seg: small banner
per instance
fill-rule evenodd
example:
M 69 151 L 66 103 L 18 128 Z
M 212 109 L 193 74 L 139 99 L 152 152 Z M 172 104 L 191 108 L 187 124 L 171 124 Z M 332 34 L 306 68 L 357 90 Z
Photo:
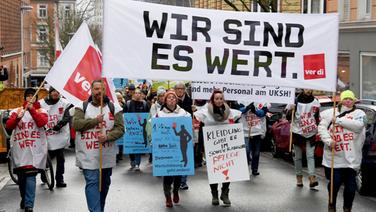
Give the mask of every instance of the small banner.
M 173 117 L 169 118 L 154 118 L 152 119 L 153 163 L 153 176 L 165 176 L 188 175 L 194 175 L 193 141 L 192 126 L 192 119 L 189 117 Z
M 242 124 L 227 124 L 225 125 L 219 125 L 203 127 L 203 131 L 205 150 L 209 184 L 218 183 L 240 181 L 245 181 L 250 179 L 246 154 L 246 149 L 244 141 L 243 128 Z
M 150 153 L 151 151 L 150 143 L 147 138 L 147 131 L 146 131 L 148 120 L 149 113 L 124 113 L 125 134 L 124 135 L 124 154 L 133 154 L 146 153 Z

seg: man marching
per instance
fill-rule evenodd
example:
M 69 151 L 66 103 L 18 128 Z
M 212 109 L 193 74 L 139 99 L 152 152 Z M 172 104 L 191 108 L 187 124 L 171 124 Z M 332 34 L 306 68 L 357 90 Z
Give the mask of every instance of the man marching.
M 51 159 L 56 158 L 57 165 L 56 166 L 56 173 L 55 177 L 56 181 L 56 187 L 66 187 L 67 185 L 64 181 L 63 175 L 65 170 L 64 165 L 65 161 L 64 154 L 64 148 L 69 146 L 70 138 L 70 130 L 69 125 L 70 117 L 69 110 L 71 106 L 66 100 L 60 97 L 60 93 L 52 87 L 50 87 L 48 96 L 42 100 L 40 102 L 41 107 L 47 111 L 49 116 L 48 121 L 46 128 L 47 129 L 46 136 L 47 134 L 48 151 L 49 155 Z
M 105 202 L 111 181 L 112 169 L 116 164 L 116 160 L 117 148 L 115 142 L 118 139 L 124 134 L 124 123 L 122 110 L 119 106 L 112 103 L 105 94 L 105 90 L 102 86 L 101 80 L 93 80 L 91 87 L 91 97 L 83 105 L 76 108 L 73 120 L 73 126 L 77 132 L 76 139 L 76 159 L 77 166 L 83 169 L 83 174 L 86 182 L 85 191 L 86 198 L 89 211 L 94 212 L 99 212 L 104 211 Z M 102 182 L 101 189 L 99 189 L 100 173 L 100 145 L 102 145 Z M 103 91 L 103 110 L 101 114 L 101 94 Z

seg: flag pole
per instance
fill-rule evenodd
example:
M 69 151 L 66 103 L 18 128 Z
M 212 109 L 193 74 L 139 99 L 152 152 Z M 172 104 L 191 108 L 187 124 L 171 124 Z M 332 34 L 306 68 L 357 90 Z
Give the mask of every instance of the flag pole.
M 334 169 L 334 157 L 335 151 L 334 153 L 334 148 L 331 148 L 331 168 L 330 185 L 330 204 L 334 203 L 333 202 L 333 187 Z M 333 92 L 332 100 L 333 102 L 333 108 L 332 125 L 331 133 L 332 135 L 332 139 L 335 139 L 335 125 L 336 103 L 336 92 Z M 333 141 L 336 142 L 336 140 Z
M 289 145 L 289 152 L 293 151 L 292 150 L 292 126 L 294 121 L 295 107 L 292 109 L 291 117 L 290 130 Z
M 41 84 L 38 88 L 34 95 L 33 96 L 30 102 L 29 101 L 25 108 L 24 108 L 25 110 L 28 106 L 28 104 L 29 104 L 34 101 L 34 100 L 39 92 L 43 86 L 45 82 L 45 80 L 43 80 Z
M 99 142 L 99 192 L 103 191 L 102 190 L 102 172 L 103 156 L 102 151 L 103 147 L 102 142 Z M 103 90 L 104 92 L 104 87 L 103 78 L 101 78 L 101 87 L 100 104 L 100 115 L 104 114 L 103 113 L 103 99 L 104 95 Z M 100 131 L 103 132 L 103 126 L 101 122 L 100 125 Z

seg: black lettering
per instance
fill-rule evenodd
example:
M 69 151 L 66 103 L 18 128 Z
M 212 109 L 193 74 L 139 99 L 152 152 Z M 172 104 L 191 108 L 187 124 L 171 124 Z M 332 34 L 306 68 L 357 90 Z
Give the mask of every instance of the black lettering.
M 188 38 L 188 36 L 182 34 L 182 22 L 185 18 L 185 20 L 189 17 L 186 15 L 176 14 L 172 14 L 171 17 L 172 18 L 176 19 L 177 24 L 176 27 L 176 34 L 171 34 L 170 37 L 171 39 L 180 40 L 187 40 Z
M 255 59 L 254 68 L 254 72 L 253 76 L 259 76 L 259 68 L 262 67 L 264 68 L 267 74 L 267 77 L 271 77 L 271 70 L 269 67 L 272 61 L 272 55 L 270 52 L 266 51 L 255 51 L 254 57 Z M 260 56 L 264 56 L 268 59 L 264 62 L 260 62 Z
M 282 23 L 278 23 L 278 36 L 275 32 L 274 29 L 268 22 L 264 22 L 264 39 L 263 46 L 268 46 L 269 38 L 268 34 L 270 34 L 272 37 L 276 46 L 281 47 L 282 47 L 283 28 L 283 27 Z
M 171 49 L 171 44 L 167 44 L 153 43 L 152 54 L 152 65 L 151 69 L 168 70 L 170 69 L 170 67 L 166 65 L 159 65 L 157 62 L 158 59 L 168 59 L 168 55 L 166 54 L 160 54 L 158 53 L 158 49 Z
M 244 43 L 244 45 L 259 46 L 260 46 L 260 41 L 256 41 L 255 38 L 255 30 L 256 26 L 260 25 L 260 21 L 245 21 L 245 25 L 249 25 L 250 27 L 249 40 L 245 40 Z
M 183 56 L 179 54 L 181 51 L 185 51 L 189 54 L 193 53 L 193 51 L 192 47 L 189 46 L 179 45 L 174 48 L 174 58 L 179 61 L 184 61 L 188 64 L 185 66 L 179 66 L 179 63 L 173 64 L 173 68 L 178 71 L 190 71 L 192 68 L 192 64 L 193 62 L 191 57 L 187 56 Z
M 303 33 L 304 31 L 304 26 L 299 24 L 286 24 L 286 29 L 285 46 L 288 47 L 296 47 L 294 48 L 302 47 L 304 43 Z M 295 43 L 291 42 L 291 29 L 293 28 L 298 28 L 299 30 L 298 37 L 298 41 Z
M 167 13 L 162 13 L 162 20 L 160 26 L 156 20 L 153 20 L 152 26 L 150 28 L 149 11 L 144 11 L 143 16 L 144 20 L 145 30 L 147 37 L 152 37 L 155 30 L 158 38 L 163 38 L 166 26 L 167 20 Z
M 223 36 L 223 41 L 228 44 L 239 44 L 241 41 L 241 31 L 236 29 L 231 29 L 230 26 L 232 24 L 237 25 L 235 26 L 239 27 L 241 26 L 241 22 L 239 20 L 229 19 L 224 21 L 224 30 L 227 34 L 231 34 L 235 35 L 235 39 L 233 40 L 231 40 L 228 36 L 224 37 Z
M 237 67 L 239 65 L 247 65 L 248 63 L 248 61 L 247 60 L 243 60 L 238 58 L 239 55 L 249 55 L 250 52 L 247 50 L 238 50 L 234 49 L 233 52 L 232 68 L 231 73 L 232 75 L 236 75 L 247 76 L 249 75 L 249 71 L 238 70 Z
M 205 37 L 205 41 L 207 42 L 210 42 L 211 40 L 210 36 L 208 32 L 211 28 L 211 23 L 210 19 L 204 17 L 194 16 L 192 18 L 192 41 L 197 41 L 197 34 L 198 32 L 203 33 L 201 34 Z M 204 22 L 205 24 L 205 26 L 204 27 L 200 27 L 198 26 L 198 22 Z
M 287 59 L 288 57 L 292 57 L 293 59 L 294 55 L 294 52 L 275 52 L 275 56 L 278 57 L 282 57 L 281 70 L 281 78 L 286 78 L 286 74 L 287 70 L 286 71 L 287 63 Z
M 211 47 L 207 47 L 206 50 L 206 54 L 207 70 L 209 74 L 212 74 L 216 68 L 218 69 L 218 73 L 221 74 L 223 74 L 229 57 L 229 49 L 225 48 L 224 50 L 224 54 L 223 55 L 222 60 L 217 56 L 214 57 L 214 60 L 212 60 L 211 49 Z

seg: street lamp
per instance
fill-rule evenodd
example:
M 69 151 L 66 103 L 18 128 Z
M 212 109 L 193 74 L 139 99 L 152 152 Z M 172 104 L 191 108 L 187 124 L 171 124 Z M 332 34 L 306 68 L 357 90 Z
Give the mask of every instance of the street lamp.
M 25 86 L 24 71 L 25 71 L 24 68 L 24 27 L 23 18 L 24 12 L 27 12 L 32 10 L 34 8 L 30 5 L 23 5 L 20 7 L 21 15 L 21 73 L 22 87 L 26 87 Z

